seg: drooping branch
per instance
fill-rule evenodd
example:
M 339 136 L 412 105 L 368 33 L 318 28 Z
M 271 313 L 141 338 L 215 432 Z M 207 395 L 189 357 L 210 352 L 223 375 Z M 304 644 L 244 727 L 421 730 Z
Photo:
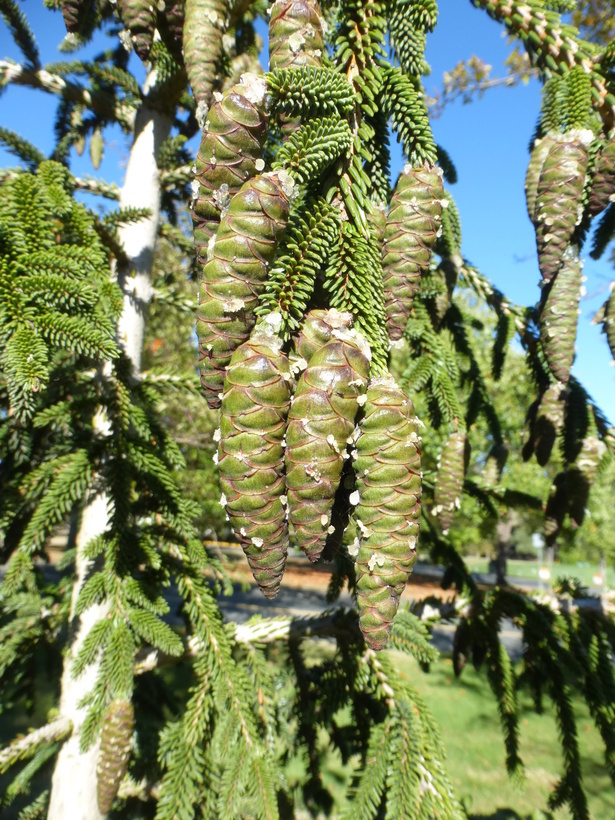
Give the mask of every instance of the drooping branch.
M 65 716 L 61 716 L 53 721 L 29 733 L 23 737 L 17 739 L 0 751 L 0 772 L 4 772 L 12 765 L 33 755 L 40 746 L 47 745 L 65 738 L 72 730 L 72 722 Z

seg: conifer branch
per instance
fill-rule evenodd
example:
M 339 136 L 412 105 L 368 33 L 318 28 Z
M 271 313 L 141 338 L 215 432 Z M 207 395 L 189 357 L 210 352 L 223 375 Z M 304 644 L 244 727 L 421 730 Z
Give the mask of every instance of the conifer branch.
M 10 745 L 0 750 L 0 773 L 4 773 L 17 762 L 22 761 L 34 755 L 40 747 L 62 740 L 72 732 L 72 723 L 67 717 L 61 716 L 36 730 L 31 731 L 26 735 L 13 741 Z

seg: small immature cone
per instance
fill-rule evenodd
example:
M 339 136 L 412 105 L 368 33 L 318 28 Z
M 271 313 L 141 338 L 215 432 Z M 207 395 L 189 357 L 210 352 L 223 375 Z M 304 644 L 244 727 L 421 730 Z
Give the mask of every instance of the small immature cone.
M 563 428 L 566 405 L 566 391 L 561 383 L 557 382 L 550 385 L 543 394 L 540 399 L 534 424 L 534 451 L 538 462 L 541 466 L 545 466 L 549 460 L 554 445 Z
M 267 86 L 265 80 L 253 74 L 245 74 L 240 82 L 210 107 L 196 158 L 196 177 L 193 183 L 194 197 L 191 205 L 196 253 L 201 265 L 207 262 L 208 244 L 218 227 L 222 215 L 228 207 L 230 200 L 245 182 L 256 173 L 268 131 L 268 113 L 266 107 Z
M 443 534 L 447 534 L 452 523 L 455 513 L 459 506 L 465 475 L 469 458 L 469 444 L 465 432 L 454 432 L 445 443 L 441 453 L 439 467 L 436 480 L 434 497 L 435 503 L 434 512 L 438 517 Z
M 280 314 L 271 314 L 255 328 L 250 338 L 234 352 L 226 375 L 221 413 L 219 455 L 220 482 L 225 505 L 234 533 L 241 543 L 254 577 L 265 597 L 274 598 L 279 590 L 288 551 L 288 528 L 285 509 L 284 452 L 283 442 L 291 394 L 290 388 L 291 376 L 287 357 L 281 351 L 281 341 L 275 332 L 280 328 L 274 321 Z
M 577 328 L 578 308 L 581 294 L 582 280 L 582 269 L 578 255 L 568 252 L 563 257 L 561 267 L 553 279 L 543 292 L 543 300 L 540 321 L 541 336 L 543 348 L 550 369 L 556 379 L 564 385 L 568 382 L 573 361 Z
M 331 512 L 335 494 L 339 484 L 348 441 L 352 442 L 355 418 L 360 402 L 364 400 L 371 356 L 366 340 L 354 331 L 341 330 L 334 333 L 334 338 L 313 355 L 307 368 L 299 380 L 289 414 L 286 438 L 286 481 L 290 524 L 294 529 L 294 539 L 311 561 L 316 561 L 323 549 L 331 523 Z
M 392 341 L 400 339 L 407 323 L 414 297 L 419 287 L 421 275 L 428 270 L 432 252 L 440 226 L 444 195 L 441 169 L 427 165 L 417 168 L 407 165 L 400 176 L 392 199 L 384 236 L 383 277 L 387 328 Z
M 273 174 L 265 174 L 248 181 L 233 198 L 216 234 L 212 257 L 203 268 L 196 329 L 199 340 L 199 354 L 202 385 L 209 405 L 212 409 L 220 406 L 225 370 L 235 349 L 247 339 L 255 322 L 254 310 L 265 285 L 269 266 L 275 255 L 278 243 L 286 228 L 293 182 L 284 171 Z
M 154 3 L 149 0 L 117 0 L 117 12 L 124 27 L 128 32 L 135 51 L 142 61 L 148 61 L 156 26 L 156 8 Z
M 185 0 L 185 23 L 183 29 L 183 44 L 184 62 L 189 83 L 197 104 L 197 120 L 205 114 L 211 103 L 214 82 L 222 54 L 222 37 L 227 25 L 229 10 L 227 0 Z
M 601 149 L 595 161 L 594 166 L 587 208 L 589 217 L 594 217 L 603 211 L 615 198 L 615 131 Z
M 525 184 L 525 192 L 528 215 L 533 224 L 536 225 L 536 203 L 539 179 L 544 166 L 545 161 L 551 149 L 557 143 L 559 134 L 553 132 L 549 132 L 543 137 L 535 140 L 526 173 Z
M 535 214 L 535 224 L 538 259 L 543 285 L 554 277 L 562 263 L 564 253 L 582 216 L 582 198 L 589 157 L 588 148 L 593 138 L 592 132 L 588 130 L 575 130 L 559 136 L 550 148 L 542 169 L 538 184 Z
M 374 379 L 369 386 L 354 457 L 354 466 L 357 478 L 355 496 L 357 503 L 355 518 L 359 536 L 349 548 L 349 553 L 356 556 L 357 594 L 360 627 L 368 646 L 377 651 L 385 647 L 399 604 L 399 600 L 415 563 L 421 499 L 421 464 L 417 421 L 412 403 L 407 399 L 392 378 Z
M 586 436 L 583 441 L 581 449 L 574 463 L 566 470 L 566 489 L 569 515 L 572 522 L 575 526 L 580 526 L 583 522 L 588 501 L 591 487 L 595 480 L 599 464 L 607 449 L 606 444 L 593 432 L 592 434 Z
M 321 10 L 317 0 L 277 0 L 271 10 L 269 26 L 269 66 L 271 70 L 309 66 L 321 67 L 324 44 L 323 30 L 324 24 Z M 279 118 L 283 137 L 287 137 L 301 125 L 301 117 L 288 117 L 282 114 Z
M 108 706 L 104 716 L 101 742 L 97 767 L 97 800 L 99 809 L 102 814 L 106 814 L 110 811 L 122 781 L 127 771 L 134 727 L 134 710 L 131 702 L 124 700 L 115 700 Z

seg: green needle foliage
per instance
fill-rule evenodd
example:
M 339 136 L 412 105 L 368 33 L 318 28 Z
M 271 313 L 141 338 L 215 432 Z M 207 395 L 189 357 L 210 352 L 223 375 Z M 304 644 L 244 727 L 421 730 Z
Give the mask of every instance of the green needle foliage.
M 547 603 L 510 588 L 479 589 L 457 549 L 472 511 L 483 534 L 518 515 L 532 533 L 544 510 L 544 538 L 555 545 L 589 520 L 590 489 L 611 466 L 615 444 L 608 421 L 571 373 L 584 239 L 598 216 L 593 254 L 603 253 L 615 233 L 612 48 L 602 52 L 560 18 L 570 4 L 509 0 L 473 0 L 521 43 L 546 86 L 525 182 L 528 215 L 535 228 L 543 293 L 537 307 L 515 306 L 464 258 L 461 215 L 441 180 L 455 184 L 454 158 L 434 142 L 422 83 L 427 39 L 439 18 L 435 1 L 277 0 L 269 10 L 263 1 L 117 2 L 121 33 L 102 0 L 68 0 L 59 4 L 69 33 L 63 48 L 72 51 L 102 29 L 117 39 L 98 59 L 41 65 L 34 35 L 13 0 L 0 0 L 0 11 L 23 57 L 23 64 L 2 61 L 0 84 L 19 83 L 58 96 L 53 159 L 6 128 L 0 139 L 22 164 L 0 175 L 0 556 L 0 712 L 20 714 L 41 699 L 34 667 L 44 659 L 59 712 L 0 751 L 1 811 L 14 804 L 24 817 L 42 816 L 52 802 L 64 742 L 78 732 L 82 756 L 99 747 L 95 788 L 100 811 L 127 818 L 344 816 L 352 819 L 464 817 L 446 772 L 445 751 L 428 705 L 399 670 L 394 651 L 409 654 L 424 671 L 436 657 L 426 619 L 399 602 L 418 553 L 446 566 L 443 585 L 456 590 L 450 614 L 459 618 L 452 658 L 457 675 L 469 659 L 485 671 L 498 708 L 509 774 L 523 780 L 522 735 L 516 690 L 528 686 L 538 710 L 544 696 L 551 698 L 562 747 L 562 775 L 548 802 L 581 820 L 589 816 L 572 697 L 581 691 L 603 741 L 607 770 L 615 783 L 615 627 L 608 609 Z M 254 618 L 246 624 L 225 623 L 216 596 L 230 585 L 219 560 L 204 549 L 204 534 L 239 540 L 258 584 L 268 598 L 278 594 L 289 549 L 300 546 L 312 561 L 332 561 L 331 605 L 347 583 L 357 605 L 303 618 Z M 95 179 L 75 179 L 68 170 L 73 148 L 101 163 L 108 126 L 118 125 L 131 137 L 147 135 L 144 121 L 167 130 L 155 148 L 159 200 L 95 214 L 77 200 L 77 189 L 118 199 L 118 189 Z M 125 318 L 138 301 L 135 271 L 153 287 L 142 373 L 127 354 Z M 61 686 L 92 671 L 80 730 L 65 717 Z M 159 236 L 153 275 L 125 239 L 126 231 L 152 222 Z M 523 396 L 534 391 L 523 448 L 510 383 L 523 370 Z M 524 636 L 521 662 L 512 663 L 499 636 L 504 619 L 512 619 Z M 96 502 L 106 509 L 105 526 L 84 544 L 77 534 Z M 61 528 L 68 533 L 65 554 L 54 568 L 47 565 L 49 539 Z M 270 27 L 268 65 L 258 66 L 257 17 Z M 99 612 L 72 659 L 69 627 Z M 389 144 L 395 134 L 406 160 L 400 179 L 391 179 Z M 130 70 L 125 46 L 132 46 L 150 74 L 142 87 Z M 612 295 L 596 319 L 614 347 Z M 338 791 L 323 776 L 332 757 L 344 768 Z M 193 158 L 189 140 L 200 133 L 200 147 Z M 184 229 L 191 209 L 193 237 Z

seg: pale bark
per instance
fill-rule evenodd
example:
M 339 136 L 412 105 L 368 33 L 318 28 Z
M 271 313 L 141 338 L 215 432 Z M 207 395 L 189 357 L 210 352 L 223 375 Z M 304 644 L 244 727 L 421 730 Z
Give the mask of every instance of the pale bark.
M 81 731 L 86 713 L 78 704 L 93 689 L 99 670 L 98 664 L 92 664 L 77 679 L 72 676 L 72 666 L 83 641 L 94 624 L 109 614 L 109 604 L 104 602 L 91 607 L 79 616 L 75 616 L 76 601 L 91 569 L 90 563 L 84 556 L 84 548 L 94 538 L 104 533 L 108 527 L 111 499 L 103 492 L 88 501 L 83 513 L 76 544 L 77 554 L 70 615 L 71 631 L 70 652 L 65 656 L 59 716 L 69 718 L 73 725 L 73 733 L 60 751 L 53 776 L 48 820 L 100 820 L 103 816 L 98 810 L 96 767 L 100 743 L 95 743 L 85 752 L 80 751 Z M 124 309 L 118 325 L 118 342 L 132 362 L 136 378 L 139 374 L 147 308 L 152 296 L 151 271 L 159 217 L 160 199 L 160 184 L 156 158 L 160 145 L 170 132 L 171 118 L 143 105 L 136 118 L 134 139 L 120 198 L 121 207 L 147 208 L 150 212 L 149 218 L 123 226 L 119 233 L 129 264 L 118 271 L 118 280 L 124 292 Z M 95 428 L 99 435 L 109 435 L 109 424 L 102 413 L 95 420 Z

